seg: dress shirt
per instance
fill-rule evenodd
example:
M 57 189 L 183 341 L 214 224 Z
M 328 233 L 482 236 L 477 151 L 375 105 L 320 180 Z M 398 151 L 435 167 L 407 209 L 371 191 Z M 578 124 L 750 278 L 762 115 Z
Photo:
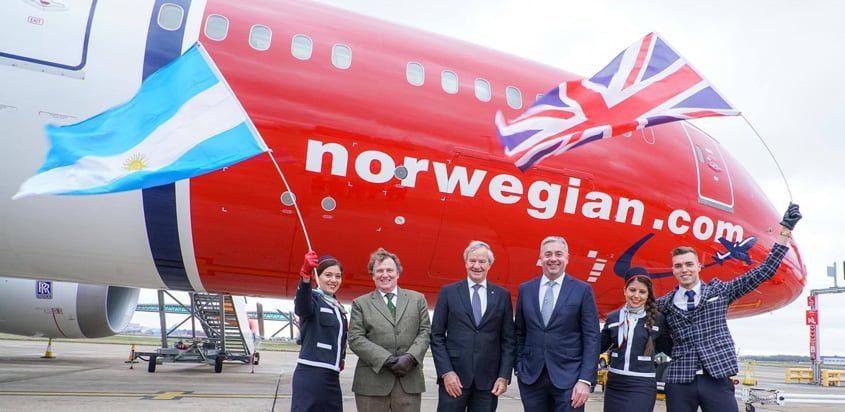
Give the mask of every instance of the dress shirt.
M 397 308 L 398 306 L 398 287 L 394 288 L 391 292 L 384 292 L 380 290 L 379 291 L 382 296 L 383 300 L 386 305 L 388 302 L 387 293 L 393 293 L 392 302 Z
M 539 307 L 542 308 L 543 302 L 545 296 L 546 290 L 550 285 L 546 285 L 550 280 L 545 274 L 541 276 L 540 282 L 539 293 L 538 297 Z M 566 274 L 562 274 L 561 276 L 554 280 L 556 286 L 553 290 L 553 298 L 552 307 L 554 308 L 561 290 L 562 282 Z
M 687 296 L 685 294 L 687 290 L 693 290 L 695 293 L 694 300 L 694 304 L 696 308 L 701 300 L 701 280 L 691 289 L 687 289 L 683 287 L 679 287 L 675 293 L 673 298 L 673 302 L 676 307 L 685 311 L 687 310 L 688 300 Z
M 486 279 L 479 283 L 481 286 L 478 291 L 479 296 L 480 300 L 481 310 L 482 317 L 486 312 L 487 302 L 487 283 Z M 468 285 L 469 291 L 470 302 L 472 302 L 472 298 L 474 293 L 474 290 L 473 286 L 477 284 L 469 278 L 467 278 Z

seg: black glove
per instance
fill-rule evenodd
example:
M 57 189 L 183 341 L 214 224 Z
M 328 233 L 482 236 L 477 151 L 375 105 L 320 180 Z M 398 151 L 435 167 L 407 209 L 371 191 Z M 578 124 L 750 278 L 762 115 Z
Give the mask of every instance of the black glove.
M 794 230 L 794 228 L 798 221 L 802 218 L 802 214 L 800 212 L 798 204 L 790 203 L 789 207 L 785 213 L 781 222 L 780 223 L 782 226 L 790 230 Z
M 394 364 L 390 368 L 392 373 L 397 377 L 402 377 L 409 373 L 417 364 L 417 362 L 412 355 L 406 353 L 397 356 Z
M 390 355 L 385 362 L 384 361 L 383 368 L 385 368 L 392 369 L 392 368 L 396 363 L 398 359 L 399 358 L 395 355 Z

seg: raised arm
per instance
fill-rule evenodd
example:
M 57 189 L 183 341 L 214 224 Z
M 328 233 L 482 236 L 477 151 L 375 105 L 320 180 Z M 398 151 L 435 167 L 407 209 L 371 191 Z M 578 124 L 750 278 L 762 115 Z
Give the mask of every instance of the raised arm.
M 798 204 L 790 204 L 780 224 L 781 230 L 770 252 L 765 261 L 755 268 L 731 281 L 726 282 L 729 300 L 732 302 L 749 293 L 767 280 L 774 276 L 783 258 L 788 250 L 787 244 L 793 230 L 798 221 L 802 218 Z

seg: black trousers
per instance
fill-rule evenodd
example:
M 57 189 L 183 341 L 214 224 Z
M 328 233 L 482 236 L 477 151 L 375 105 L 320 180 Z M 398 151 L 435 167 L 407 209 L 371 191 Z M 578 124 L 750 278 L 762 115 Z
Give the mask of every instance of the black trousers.
M 536 381 L 530 385 L 519 382 L 519 388 L 524 410 L 528 412 L 560 412 L 567 411 L 584 412 L 584 405 L 577 409 L 571 407 L 572 388 L 562 390 L 555 387 L 551 380 L 545 367 Z
M 492 394 L 492 388 L 485 390 L 478 389 L 471 383 L 462 388 L 462 394 L 455 399 L 446 392 L 444 385 L 439 385 L 439 392 L 437 412 L 491 412 L 497 409 L 498 398 Z
M 703 412 L 739 412 L 735 395 L 735 388 L 730 378 L 714 378 L 706 373 L 702 375 L 695 375 L 694 382 L 685 384 L 667 383 L 665 387 L 667 412 L 696 412 L 700 406 Z

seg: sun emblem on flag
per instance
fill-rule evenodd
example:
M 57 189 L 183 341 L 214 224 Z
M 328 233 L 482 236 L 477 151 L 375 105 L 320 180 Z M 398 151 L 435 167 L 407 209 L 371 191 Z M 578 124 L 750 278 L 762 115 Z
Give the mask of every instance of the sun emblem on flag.
M 123 168 L 128 171 L 132 172 L 146 169 L 148 166 L 146 157 L 140 153 L 133 153 L 123 164 Z

